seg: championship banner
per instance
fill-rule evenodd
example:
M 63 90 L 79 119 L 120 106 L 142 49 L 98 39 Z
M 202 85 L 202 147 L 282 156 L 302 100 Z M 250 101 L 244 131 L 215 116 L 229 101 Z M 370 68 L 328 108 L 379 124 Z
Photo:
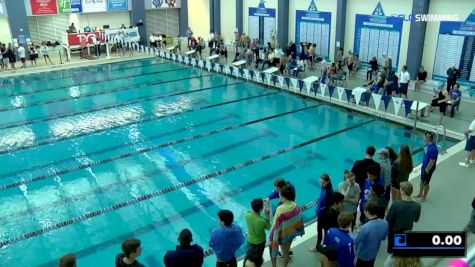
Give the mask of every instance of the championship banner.
M 129 42 L 137 42 L 141 39 L 140 38 L 137 26 L 133 28 L 123 29 L 106 29 L 105 32 L 105 37 L 107 41 L 114 42 L 115 39 L 119 32 L 123 32 L 125 37 L 124 36 L 124 41 Z
M 83 14 L 84 13 L 102 12 L 106 12 L 107 10 L 106 0 L 83 0 L 82 3 Z
M 87 44 L 91 44 L 95 42 L 97 40 L 105 41 L 105 37 L 104 32 L 96 31 L 97 32 L 81 33 L 73 33 L 67 34 L 68 40 L 68 45 L 71 46 L 79 46 L 81 45 L 81 41 L 85 39 Z
M 66 13 L 70 13 L 71 11 L 71 1 L 69 0 L 57 0 L 58 12 L 61 14 Z
M 57 0 L 30 0 L 32 15 L 54 15 L 58 13 Z
M 108 4 L 107 7 L 108 11 L 127 11 L 128 9 L 128 0 L 108 0 Z

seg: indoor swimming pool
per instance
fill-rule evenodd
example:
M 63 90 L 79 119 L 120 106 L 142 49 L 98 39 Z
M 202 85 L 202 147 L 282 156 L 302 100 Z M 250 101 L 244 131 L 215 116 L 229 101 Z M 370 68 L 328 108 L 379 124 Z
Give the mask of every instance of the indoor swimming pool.
M 78 266 L 114 266 L 115 255 L 121 251 L 120 245 L 126 238 L 135 237 L 141 240 L 143 253 L 139 260 L 147 266 L 163 266 L 163 257 L 167 250 L 174 249 L 179 232 L 184 228 L 192 229 L 194 242 L 208 249 L 210 230 L 218 225 L 217 212 L 221 209 L 232 210 L 239 225 L 246 231 L 244 216 L 254 198 L 266 197 L 273 188 L 273 181 L 280 176 L 295 184 L 298 204 L 305 205 L 317 199 L 320 190 L 318 176 L 325 172 L 329 174 L 335 186 L 342 181 L 344 169 L 351 169 L 354 161 L 363 157 L 366 146 L 373 145 L 378 148 L 390 145 L 397 150 L 400 144 L 408 144 L 414 149 L 423 146 L 422 134 L 418 134 L 414 146 L 410 129 L 368 116 L 238 79 L 158 59 L 147 59 L 9 78 L 1 80 L 0 112 L 0 266 L 56 266 L 59 256 L 71 252 L 78 254 Z M 304 212 L 306 222 L 314 218 L 315 208 L 310 205 Z M 214 255 L 206 258 L 206 266 L 214 266 Z M 423 155 L 419 152 L 415 156 L 415 163 L 420 164 Z M 449 147 L 455 143 L 448 139 Z

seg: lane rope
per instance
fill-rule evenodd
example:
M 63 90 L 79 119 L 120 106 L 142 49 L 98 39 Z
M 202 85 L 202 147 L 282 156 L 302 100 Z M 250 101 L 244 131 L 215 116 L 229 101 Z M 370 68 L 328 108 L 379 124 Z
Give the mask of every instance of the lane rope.
M 77 195 L 73 197 L 68 197 L 65 199 L 61 199 L 57 201 L 46 203 L 45 207 L 53 205 L 61 205 L 67 202 L 70 202 L 78 200 L 88 195 L 94 195 L 101 194 L 129 183 L 131 181 L 127 180 L 125 181 L 120 181 L 116 183 L 108 184 L 107 187 L 100 187 L 95 190 L 87 192 L 81 195 Z M 268 120 L 288 115 L 315 108 L 323 104 L 317 104 L 310 106 L 278 114 L 255 120 L 245 123 L 243 123 L 241 127 L 246 126 Z M 133 177 L 134 181 L 147 179 L 160 173 L 166 172 L 178 166 L 178 165 L 170 167 L 170 166 L 163 168 L 158 168 L 145 174 L 135 177 Z M 44 207 L 35 207 L 32 211 L 32 209 L 25 210 L 22 212 L 11 214 L 4 216 L 0 217 L 0 221 L 7 218 L 25 215 Z M 206 154 L 181 162 L 179 166 L 183 166 L 199 159 L 202 159 L 209 156 L 210 153 L 204 153 Z
M 197 139 L 202 137 L 237 128 L 244 126 L 244 124 L 249 124 L 250 122 L 246 123 L 232 126 L 196 135 L 157 145 L 139 149 L 134 151 L 122 154 L 96 161 L 70 168 L 64 169 L 47 174 L 31 178 L 23 179 L 19 181 L 12 183 L 7 184 L 0 186 L 0 190 L 5 190 L 14 187 L 44 180 L 51 177 L 64 174 L 91 167 L 136 155 L 141 154 L 152 151 L 162 148 L 186 142 L 192 140 Z M 253 98 L 262 97 L 272 95 L 279 92 L 273 92 L 267 94 L 251 97 Z M 209 106 L 203 108 L 209 108 Z M 198 107 L 197 110 L 201 110 Z
M 69 96 L 67 97 L 55 99 L 39 102 L 28 104 L 29 105 L 13 106 L 0 108 L 0 112 L 2 112 L 38 106 L 60 102 L 71 101 L 88 97 L 108 94 L 118 92 L 124 91 L 133 90 L 141 87 L 133 86 L 127 86 L 125 87 L 121 87 L 109 90 L 92 92 L 79 95 L 81 96 L 73 97 Z M 195 78 L 212 76 L 216 74 L 201 74 L 199 75 L 193 76 L 172 80 L 174 81 L 166 81 L 156 82 L 156 84 L 172 83 L 177 81 L 181 81 Z M 152 73 L 154 74 L 163 73 L 169 71 L 164 71 L 162 72 Z M 181 71 L 188 68 L 182 68 Z
M 5 154 L 16 152 L 41 146 L 58 142 L 85 136 L 116 129 L 133 125 L 140 124 L 157 120 L 165 118 L 184 114 L 216 107 L 228 104 L 242 101 L 257 98 L 262 97 L 273 94 L 280 93 L 278 92 L 273 92 L 264 94 L 241 99 L 233 100 L 224 102 L 201 107 L 185 109 L 179 111 L 161 115 L 152 114 L 152 117 L 147 118 L 129 122 L 122 124 L 106 128 L 98 129 L 88 132 L 83 132 L 79 134 L 71 136 L 67 136 L 55 138 L 48 139 L 24 146 L 1 151 L 0 150 L 0 155 Z
M 22 92 L 14 94 L 6 95 L 0 95 L 0 99 L 21 96 L 34 94 L 57 90 L 61 90 L 68 89 L 71 87 L 77 86 L 81 86 L 93 84 L 99 84 L 112 81 L 124 80 L 125 79 L 137 77 L 145 75 L 149 75 L 159 73 L 166 72 L 170 71 L 169 70 L 167 71 L 156 71 L 148 73 L 136 74 L 127 76 L 123 76 L 119 78 L 115 78 L 96 81 L 89 81 L 72 85 L 62 86 L 54 88 L 48 88 L 43 90 L 39 90 L 30 92 Z M 189 67 L 185 67 L 176 69 L 176 70 L 189 69 L 193 69 Z M 69 79 L 73 77 L 69 77 L 65 79 Z M 156 64 L 157 66 L 161 64 Z
M 99 216 L 106 213 L 124 208 L 177 190 L 213 178 L 220 176 L 239 169 L 253 165 L 257 163 L 297 149 L 311 144 L 346 131 L 351 130 L 366 125 L 375 121 L 375 119 L 370 119 L 370 120 L 324 135 L 289 147 L 278 150 L 269 154 L 228 167 L 208 174 L 188 181 L 179 183 L 175 185 L 125 201 L 97 210 L 89 212 L 83 215 L 79 216 L 33 231 L 25 233 L 20 235 L 0 242 L 0 248 L 12 244 L 38 236 L 61 228 Z

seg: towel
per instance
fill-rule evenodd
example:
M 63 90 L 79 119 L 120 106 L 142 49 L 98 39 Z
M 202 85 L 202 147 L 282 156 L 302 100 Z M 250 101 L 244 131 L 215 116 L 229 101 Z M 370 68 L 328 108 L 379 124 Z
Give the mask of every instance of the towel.
M 278 256 L 279 250 L 279 246 L 288 242 L 291 242 L 295 237 L 304 235 L 304 225 L 303 220 L 300 209 L 296 203 L 291 201 L 287 201 L 278 207 L 275 214 L 273 226 L 270 235 L 270 244 L 273 258 L 274 257 Z

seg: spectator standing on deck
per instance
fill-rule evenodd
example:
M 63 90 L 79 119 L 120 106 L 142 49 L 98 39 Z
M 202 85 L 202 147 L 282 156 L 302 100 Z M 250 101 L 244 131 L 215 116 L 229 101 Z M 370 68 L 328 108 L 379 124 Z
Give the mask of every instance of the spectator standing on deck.
M 373 192 L 373 186 L 377 184 L 381 185 L 383 189 L 384 187 L 384 180 L 381 178 L 380 173 L 380 169 L 379 169 L 374 165 L 373 165 L 368 168 L 367 173 L 367 178 L 363 187 L 363 196 L 360 201 L 360 211 L 364 211 L 364 206 L 365 204 L 373 199 L 372 190 Z M 360 216 L 360 222 L 362 226 L 366 222 L 366 218 L 364 212 L 362 212 Z
M 460 162 L 459 165 L 466 167 L 470 167 L 470 164 L 475 164 L 475 116 L 469 127 L 465 132 L 465 136 L 467 139 L 465 149 L 466 152 L 467 150 L 467 156 L 465 162 Z
M 71 253 L 69 254 L 67 254 L 61 257 L 59 261 L 59 267 L 76 267 L 76 260 L 77 258 L 75 254 Z
M 121 253 L 116 256 L 115 265 L 117 267 L 145 267 L 145 266 L 136 260 L 141 254 L 142 253 L 141 242 L 140 240 L 134 238 L 126 240 L 122 244 L 122 249 L 123 253 Z
M 413 164 L 412 155 L 410 149 L 407 145 L 401 145 L 399 154 L 397 158 L 393 164 L 391 170 L 391 199 L 394 201 L 401 200 L 400 187 L 400 183 L 408 181 L 410 173 L 413 171 Z
M 385 240 L 388 233 L 388 224 L 386 220 L 377 217 L 378 209 L 377 205 L 373 202 L 369 202 L 365 204 L 364 209 L 365 216 L 368 218 L 368 222 L 361 227 L 358 235 L 355 240 L 357 259 L 356 267 L 373 267 L 376 258 L 382 241 Z
M 248 244 L 247 245 L 247 251 L 246 256 L 244 262 L 246 262 L 248 258 L 254 259 L 253 261 L 256 266 L 261 266 L 263 262 L 262 256 L 265 248 L 266 242 L 266 235 L 265 231 L 270 229 L 270 210 L 266 202 L 259 198 L 260 199 L 254 199 L 251 203 L 252 211 L 247 212 L 245 216 L 248 228 L 247 237 Z M 262 217 L 261 214 L 264 209 L 265 217 Z M 264 208 L 264 204 L 267 206 Z
M 351 170 L 351 172 L 355 174 L 356 181 L 362 190 L 364 187 L 365 181 L 367 177 L 367 171 L 370 166 L 376 166 L 380 171 L 380 164 L 373 160 L 373 158 L 376 152 L 376 149 L 372 146 L 366 147 L 366 151 L 364 159 L 356 161 L 353 166 Z M 363 194 L 363 192 L 361 192 L 361 197 Z
M 234 217 L 233 213 L 228 210 L 222 210 L 218 212 L 220 227 L 216 228 L 212 231 L 210 240 L 209 245 L 213 250 L 216 254 L 217 262 L 216 267 L 236 267 L 237 263 L 235 255 L 236 252 L 240 247 L 244 241 L 244 236 L 242 231 L 240 227 L 233 223 Z
M 412 230 L 414 223 L 419 221 L 421 213 L 421 205 L 418 203 L 412 200 L 411 196 L 413 192 L 413 185 L 409 182 L 402 182 L 400 185 L 401 196 L 402 200 L 398 200 L 393 202 L 390 208 L 386 217 L 389 226 L 388 243 L 394 242 L 394 234 Z M 385 266 L 391 266 L 392 260 L 392 256 L 390 255 L 385 263 Z M 388 253 L 393 253 L 388 244 Z
M 385 201 L 389 203 L 390 198 L 391 186 L 391 163 L 389 157 L 389 151 L 385 148 L 381 148 L 383 149 L 378 150 L 378 156 L 381 169 L 381 177 L 383 178 L 384 182 L 384 195 Z
M 467 225 L 464 229 L 465 232 L 472 232 L 470 233 L 475 234 L 475 197 L 472 202 L 472 210 L 471 215 L 469 221 Z
M 340 183 L 338 188 L 338 192 L 342 194 L 344 197 L 343 205 L 340 212 L 349 212 L 353 214 L 352 230 L 354 229 L 356 221 L 358 204 L 360 200 L 361 193 L 361 189 L 359 185 L 355 181 L 355 175 L 351 172 L 345 169 L 344 176 L 344 181 Z
M 410 75 L 408 71 L 407 70 L 407 66 L 404 65 L 402 68 L 402 71 L 400 75 L 399 95 L 402 95 L 406 100 L 408 97 L 408 88 L 410 80 Z
M 166 267 L 179 267 L 183 266 L 192 267 L 202 267 L 204 259 L 204 255 L 203 248 L 197 244 L 191 245 L 191 243 L 193 240 L 191 231 L 188 229 L 183 229 L 180 233 L 178 239 L 180 245 L 176 246 L 176 250 L 172 251 L 168 251 L 164 257 L 164 262 Z
M 438 157 L 438 150 L 437 146 L 434 142 L 434 135 L 430 132 L 425 132 L 424 137 L 426 144 L 424 147 L 424 153 L 422 166 L 421 173 L 421 179 L 419 195 L 415 196 L 420 202 L 424 202 L 426 200 L 429 189 L 429 184 L 431 180 L 432 176 L 435 171 Z
M 457 80 L 460 76 L 461 75 L 460 70 L 457 69 L 455 65 L 456 64 L 452 64 L 450 68 L 447 71 L 447 89 L 450 90 L 451 90 L 454 85 L 456 84 Z

